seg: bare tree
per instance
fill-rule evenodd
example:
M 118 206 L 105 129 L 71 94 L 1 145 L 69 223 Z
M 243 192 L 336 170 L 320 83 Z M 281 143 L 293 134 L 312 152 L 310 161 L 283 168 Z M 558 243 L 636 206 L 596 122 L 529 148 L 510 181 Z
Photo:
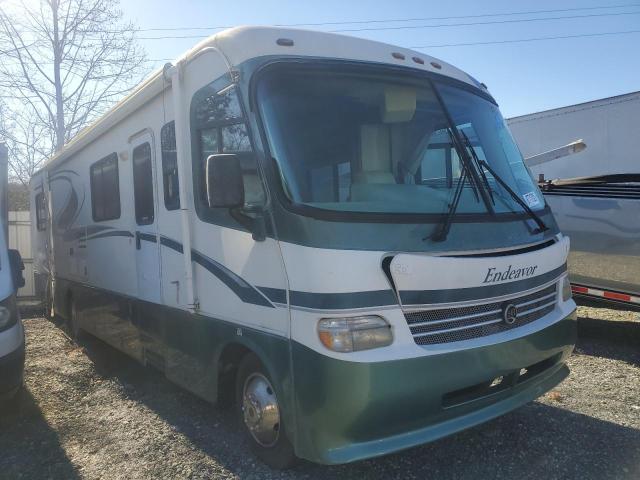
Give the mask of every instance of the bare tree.
M 86 125 L 100 115 L 140 81 L 144 72 L 145 56 L 135 39 L 136 30 L 133 24 L 125 22 L 117 0 L 14 0 L 0 4 L 0 94 L 5 100 L 6 135 L 11 149 L 11 164 L 16 175 L 22 178 L 31 174 L 43 160 L 62 147 Z

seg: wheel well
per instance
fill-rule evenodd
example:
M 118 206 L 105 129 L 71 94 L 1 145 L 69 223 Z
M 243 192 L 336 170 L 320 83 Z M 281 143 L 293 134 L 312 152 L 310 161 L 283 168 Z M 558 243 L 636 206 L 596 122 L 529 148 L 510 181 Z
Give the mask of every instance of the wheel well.
M 226 345 L 219 358 L 218 365 L 217 400 L 217 405 L 224 407 L 228 407 L 234 404 L 235 398 L 235 384 L 238 367 L 242 359 L 248 354 L 253 352 L 249 348 L 237 343 Z

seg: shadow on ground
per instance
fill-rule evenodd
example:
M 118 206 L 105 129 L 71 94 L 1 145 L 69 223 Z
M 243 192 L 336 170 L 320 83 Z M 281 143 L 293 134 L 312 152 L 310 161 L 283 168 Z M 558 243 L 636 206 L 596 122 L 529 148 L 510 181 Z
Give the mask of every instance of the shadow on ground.
M 640 322 L 626 321 L 610 321 L 605 319 L 580 317 L 578 321 L 579 343 L 576 348 L 582 354 L 622 361 L 640 368 Z
M 14 399 L 1 403 L 0 408 L 0 479 L 14 479 L 21 478 L 30 479 L 43 478 L 43 472 L 47 472 L 46 478 L 74 479 L 79 477 L 77 472 L 67 456 L 60 443 L 58 435 L 48 424 L 34 398 L 27 389 L 23 387 Z
M 534 402 L 491 422 L 434 443 L 385 457 L 341 466 L 325 467 L 303 462 L 290 472 L 272 472 L 258 462 L 247 462 L 248 451 L 243 444 L 232 412 L 218 410 L 168 382 L 157 372 L 146 369 L 97 339 L 87 337 L 84 345 L 99 374 L 121 382 L 132 400 L 143 403 L 190 440 L 192 444 L 239 477 L 264 478 L 445 478 L 468 479 L 487 478 L 605 478 L 640 479 L 640 431 L 556 407 Z

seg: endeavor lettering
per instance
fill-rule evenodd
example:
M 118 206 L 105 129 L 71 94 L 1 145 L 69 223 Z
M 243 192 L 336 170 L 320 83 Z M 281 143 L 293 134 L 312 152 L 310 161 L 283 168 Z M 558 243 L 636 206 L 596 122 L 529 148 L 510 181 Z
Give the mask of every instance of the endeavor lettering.
M 538 265 L 521 268 L 512 269 L 512 265 L 509 265 L 508 269 L 502 272 L 496 272 L 496 267 L 490 267 L 484 280 L 483 283 L 490 283 L 527 277 L 534 275 Z

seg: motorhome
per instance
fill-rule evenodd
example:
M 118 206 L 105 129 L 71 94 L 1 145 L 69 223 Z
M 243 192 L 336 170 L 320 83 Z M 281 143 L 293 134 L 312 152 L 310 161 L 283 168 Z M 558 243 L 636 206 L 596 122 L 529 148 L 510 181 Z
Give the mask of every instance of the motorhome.
M 72 333 L 88 332 L 161 371 L 172 381 L 219 405 L 235 404 L 240 426 L 254 452 L 269 465 L 285 468 L 297 457 L 325 464 L 344 463 L 389 453 L 441 438 L 503 414 L 549 391 L 569 374 L 565 362 L 576 340 L 576 316 L 565 267 L 569 246 L 524 164 L 494 100 L 483 84 L 451 65 L 419 52 L 381 43 L 327 33 L 268 27 L 240 27 L 216 34 L 158 72 L 55 155 L 31 180 L 36 268 L 51 297 L 52 310 L 67 320 Z

